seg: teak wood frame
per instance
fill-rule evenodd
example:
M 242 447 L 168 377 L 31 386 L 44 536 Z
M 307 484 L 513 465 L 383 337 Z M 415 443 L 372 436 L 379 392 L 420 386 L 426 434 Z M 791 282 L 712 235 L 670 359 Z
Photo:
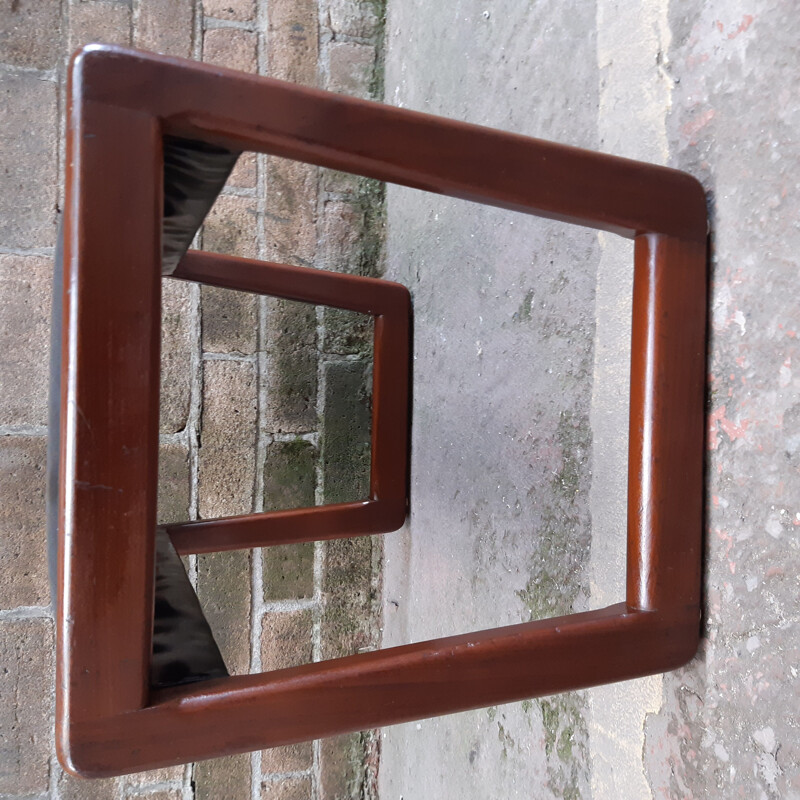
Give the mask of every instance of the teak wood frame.
M 694 179 L 680 172 L 177 59 L 93 44 L 76 53 L 71 66 L 68 106 L 63 358 L 61 400 L 57 686 L 57 748 L 65 769 L 86 776 L 106 776 L 208 758 L 641 676 L 674 668 L 692 657 L 698 644 L 700 618 L 707 223 L 704 191 Z M 153 533 L 156 515 L 162 136 L 166 133 L 268 153 L 439 193 L 610 231 L 635 240 L 629 455 L 627 593 L 625 601 L 601 610 L 448 637 L 264 674 L 229 677 L 156 692 L 147 687 L 153 613 Z M 390 530 L 403 522 L 406 489 L 386 498 L 385 518 L 376 504 L 346 509 L 331 530 L 318 511 L 173 526 L 170 532 L 182 553 Z M 179 277 L 241 288 L 261 267 L 243 260 L 190 253 L 179 267 Z M 272 264 L 274 280 L 254 289 L 291 297 L 301 270 Z M 378 390 L 376 420 L 406 429 L 405 409 Z M 329 303 L 343 277 L 319 275 L 321 294 L 299 298 Z M 406 464 L 405 441 L 384 461 L 387 469 Z M 389 357 L 408 359 L 398 338 Z M 363 296 L 356 310 L 376 310 Z

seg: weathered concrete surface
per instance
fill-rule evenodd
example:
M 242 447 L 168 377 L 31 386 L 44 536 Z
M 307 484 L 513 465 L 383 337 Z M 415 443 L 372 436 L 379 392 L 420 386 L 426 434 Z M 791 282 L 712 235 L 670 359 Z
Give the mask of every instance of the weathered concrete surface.
M 667 70 L 676 79 L 668 128 L 674 163 L 697 174 L 713 194 L 712 322 L 709 371 L 708 504 L 705 643 L 700 655 L 689 668 L 665 677 L 664 706 L 647 724 L 645 760 L 655 798 L 800 798 L 800 701 L 798 697 L 800 590 L 800 376 L 796 375 L 800 313 L 797 302 L 800 242 L 800 105 L 796 86 L 800 77 L 800 19 L 794 2 L 675 2 L 669 7 L 672 38 Z
M 390 4 L 386 96 L 387 102 L 688 169 L 711 191 L 713 228 L 707 499 L 706 612 L 703 647 L 690 666 L 668 675 L 543 700 L 384 729 L 381 775 L 382 799 L 535 797 L 608 798 L 800 798 L 798 639 L 800 378 L 796 378 L 798 311 L 800 108 L 795 90 L 800 72 L 800 24 L 794 3 L 681 0 L 599 0 L 595 3 L 479 3 L 463 0 L 455 4 Z M 414 428 L 412 466 L 412 515 L 407 529 L 386 539 L 384 644 L 391 644 L 615 601 L 622 594 L 628 314 L 630 246 L 618 240 L 392 187 L 388 195 L 388 273 L 411 286 L 415 301 Z
M 386 538 L 384 645 L 395 644 L 566 613 L 588 605 L 589 504 L 591 439 L 589 420 L 592 382 L 595 278 L 600 253 L 595 232 L 410 190 L 389 187 L 387 273 L 412 288 L 415 309 L 413 439 L 411 517 L 406 530 Z M 386 97 L 394 104 L 596 149 L 598 88 L 594 36 L 595 4 L 581 1 L 520 6 L 510 0 L 493 3 L 461 2 L 456 5 L 409 2 L 389 4 Z M 581 797 L 589 791 L 584 693 L 571 693 L 541 702 L 526 702 L 384 729 L 380 776 L 382 800 L 405 798 Z M 543 79 L 557 65 L 558 83 Z

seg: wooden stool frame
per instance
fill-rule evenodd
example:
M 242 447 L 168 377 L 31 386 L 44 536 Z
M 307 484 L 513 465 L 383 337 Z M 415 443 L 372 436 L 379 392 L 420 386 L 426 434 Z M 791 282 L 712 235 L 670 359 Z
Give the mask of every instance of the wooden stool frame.
M 57 655 L 57 748 L 62 765 L 76 775 L 107 776 L 209 758 L 616 681 L 676 668 L 692 657 L 698 645 L 701 592 L 707 217 L 703 189 L 692 177 L 676 171 L 190 62 L 111 46 L 90 45 L 76 53 L 69 72 L 61 398 Z M 483 203 L 610 231 L 635 240 L 629 451 L 627 592 L 625 600 L 605 609 L 454 636 L 266 673 L 217 679 L 159 691 L 147 686 L 153 614 L 153 532 L 155 528 L 159 386 L 161 142 L 166 133 L 241 150 L 253 150 Z M 364 311 L 376 315 L 376 364 L 371 497 L 363 503 L 186 523 L 167 527 L 178 550 L 188 553 L 389 531 L 400 526 L 406 514 L 408 294 L 389 283 L 190 251 L 174 277 Z

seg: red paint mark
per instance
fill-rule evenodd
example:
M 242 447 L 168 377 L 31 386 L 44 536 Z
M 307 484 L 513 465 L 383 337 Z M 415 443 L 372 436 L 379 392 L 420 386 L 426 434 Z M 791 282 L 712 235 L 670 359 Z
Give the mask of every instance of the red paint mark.
M 717 29 L 721 34 L 724 30 L 724 26 L 723 24 L 720 20 L 716 20 L 715 23 Z
M 692 69 L 697 66 L 701 65 L 705 63 L 709 60 L 710 56 L 706 53 L 703 53 L 699 55 L 689 55 L 686 60 L 686 65 L 688 69 Z
M 784 568 L 777 566 L 773 566 L 768 569 L 765 574 L 768 578 L 777 576 L 779 577 L 783 577 L 785 573 Z
M 748 14 L 744 15 L 741 23 L 739 24 L 734 32 L 728 34 L 727 38 L 730 40 L 734 39 L 742 33 L 748 31 L 754 20 L 754 16 Z
M 715 110 L 709 109 L 693 120 L 684 124 L 681 129 L 684 136 L 689 139 L 689 145 L 697 145 L 697 140 L 696 135 L 715 117 Z
M 721 418 L 719 421 L 719 426 L 728 436 L 732 441 L 744 437 L 750 425 L 750 420 L 744 420 L 738 425 L 725 418 Z
M 796 338 L 797 334 L 795 330 L 791 330 L 786 332 L 786 335 L 791 338 Z
M 716 450 L 720 443 L 719 432 L 720 430 L 726 434 L 731 441 L 744 437 L 751 423 L 751 420 L 743 420 L 738 424 L 726 418 L 726 405 L 723 405 L 712 411 L 708 418 L 708 448 L 711 450 Z
M 708 420 L 708 448 L 711 450 L 716 450 L 719 445 L 719 437 L 718 433 L 719 429 L 719 419 L 724 418 L 726 407 L 727 406 L 723 405 L 712 412 Z

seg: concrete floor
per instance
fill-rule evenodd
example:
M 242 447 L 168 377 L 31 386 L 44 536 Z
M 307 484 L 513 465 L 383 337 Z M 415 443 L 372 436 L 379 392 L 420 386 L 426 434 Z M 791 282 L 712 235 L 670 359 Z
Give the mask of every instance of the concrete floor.
M 385 97 L 391 104 L 686 169 L 709 189 L 712 231 L 705 638 L 697 658 L 681 670 L 639 681 L 387 728 L 382 733 L 381 800 L 540 798 L 649 800 L 653 798 L 800 798 L 800 718 L 797 699 L 800 548 L 800 436 L 797 290 L 800 200 L 799 16 L 792 0 L 646 0 L 551 1 L 469 0 L 437 4 L 400 0 L 389 3 Z M 388 195 L 388 274 L 412 288 L 415 308 L 414 417 L 411 518 L 404 531 L 386 537 L 384 645 L 610 604 L 621 598 L 624 556 L 625 459 L 630 246 L 618 238 L 391 186 Z
M 498 626 L 590 607 L 588 566 L 591 522 L 589 508 L 595 280 L 601 253 L 596 232 L 394 186 L 389 189 L 388 274 L 413 290 L 415 317 L 414 397 L 411 518 L 405 530 L 386 539 L 385 590 L 385 645 Z M 390 3 L 386 95 L 389 103 L 596 149 L 596 63 L 591 4 L 577 2 L 525 7 L 508 2 L 432 4 L 417 2 Z M 589 776 L 583 759 L 588 743 L 583 693 L 569 693 L 543 705 L 527 702 L 392 727 L 384 731 L 381 772 L 381 799 L 531 797 L 531 787 L 553 787 L 550 796 L 578 796 L 588 788 Z M 570 69 L 558 86 L 536 78 L 538 61 L 569 56 Z

